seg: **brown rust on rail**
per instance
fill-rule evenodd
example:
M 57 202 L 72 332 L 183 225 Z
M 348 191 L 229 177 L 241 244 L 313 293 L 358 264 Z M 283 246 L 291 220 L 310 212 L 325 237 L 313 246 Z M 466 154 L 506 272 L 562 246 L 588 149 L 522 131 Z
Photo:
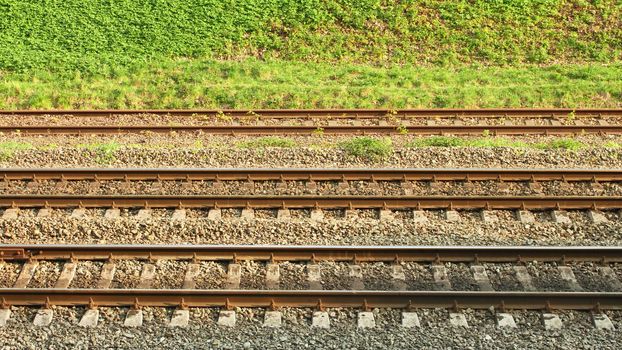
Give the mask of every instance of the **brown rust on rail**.
M 0 181 L 19 180 L 25 181 L 40 180 L 81 180 L 104 181 L 108 180 L 129 181 L 159 181 L 275 181 L 402 181 L 543 181 L 588 181 L 605 182 L 622 181 L 622 170 L 594 169 L 337 169 L 333 168 L 325 169 L 207 169 L 108 169 L 18 169 L 0 169 Z
M 487 133 L 494 135 L 572 135 L 595 134 L 622 134 L 622 126 L 614 125 L 565 125 L 561 126 L 549 125 L 515 125 L 511 126 L 503 125 L 465 125 L 457 126 L 447 125 L 425 126 L 409 126 L 405 128 L 393 126 L 325 126 L 321 125 L 315 126 L 248 126 L 244 125 L 232 126 L 208 126 L 202 125 L 188 126 L 41 126 L 0 126 L 0 132 L 4 133 L 17 132 L 21 134 L 42 135 L 53 135 L 57 134 L 70 135 L 95 134 L 120 134 L 150 132 L 155 133 L 188 132 L 199 132 L 218 135 L 311 135 L 320 131 L 324 134 L 359 135 L 399 135 L 405 132 L 412 135 L 480 135 Z
M 622 209 L 622 197 L 614 196 L 242 196 L 202 195 L 186 196 L 164 195 L 1 195 L 0 200 L 0 207 L 35 208 L 47 207 L 52 208 L 173 208 L 236 208 L 269 209 L 287 208 L 296 209 L 312 208 L 325 209 L 380 209 L 514 209 L 537 210 L 564 209 L 598 209 L 603 210 Z
M 598 292 L 580 293 L 554 292 L 481 292 L 435 291 L 360 291 L 254 290 L 197 290 L 179 289 L 175 290 L 105 289 L 0 289 L 0 296 L 6 305 L 23 306 L 86 306 L 91 305 L 112 307 L 119 306 L 136 306 L 176 307 L 182 304 L 190 307 L 316 307 L 320 302 L 325 307 L 340 307 L 361 308 L 365 305 L 370 308 L 463 308 L 486 309 L 490 308 L 521 309 L 533 309 L 538 310 L 551 309 L 591 310 L 597 307 L 603 310 L 622 310 L 622 293 L 602 293 Z
M 108 260 L 111 256 L 115 259 L 142 260 L 162 259 L 173 260 L 188 260 L 229 261 L 236 260 L 273 261 L 353 261 L 355 257 L 359 262 L 386 262 L 403 261 L 427 263 L 436 262 L 456 262 L 468 263 L 472 262 L 511 263 L 522 261 L 559 262 L 600 262 L 611 263 L 622 262 L 622 247 L 531 247 L 527 246 L 477 247 L 409 246 L 239 246 L 213 245 L 4 245 L 0 245 L 0 255 L 6 260 L 18 261 L 29 260 Z

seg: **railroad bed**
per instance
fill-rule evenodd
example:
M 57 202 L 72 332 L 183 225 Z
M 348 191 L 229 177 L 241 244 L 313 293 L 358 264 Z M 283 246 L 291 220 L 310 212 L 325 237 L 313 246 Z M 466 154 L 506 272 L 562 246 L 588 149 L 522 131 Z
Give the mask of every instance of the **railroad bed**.
M 616 109 L 588 109 L 582 110 L 560 109 L 492 109 L 488 110 L 261 110 L 254 111 L 240 110 L 207 110 L 79 111 L 4 111 L 0 117 L 0 132 L 18 132 L 22 134 L 110 134 L 148 132 L 164 133 L 177 132 L 200 132 L 212 134 L 253 135 L 286 134 L 290 135 L 331 134 L 399 134 L 436 135 L 441 134 L 480 135 L 484 133 L 496 135 L 527 135 L 622 134 L 622 127 L 618 126 L 622 110 Z
M 373 308 L 391 308 L 404 309 L 402 326 L 415 327 L 419 325 L 418 308 L 451 308 L 450 322 L 460 325 L 466 321 L 460 309 L 496 309 L 499 327 L 516 327 L 513 318 L 506 310 L 518 309 L 542 310 L 545 327 L 554 328 L 561 325 L 559 318 L 552 310 L 592 310 L 596 328 L 613 328 L 611 321 L 603 311 L 622 309 L 622 284 L 619 279 L 622 271 L 618 265 L 622 260 L 622 248 L 594 247 L 409 247 L 269 246 L 131 246 L 6 245 L 0 247 L 4 262 L 0 271 L 20 270 L 11 288 L 0 289 L 3 308 L 0 312 L 0 320 L 4 325 L 11 315 L 10 306 L 42 306 L 34 320 L 36 325 L 46 325 L 52 322 L 53 306 L 88 306 L 79 323 L 84 326 L 96 326 L 99 318 L 98 307 L 131 307 L 124 321 L 126 325 L 141 325 L 143 307 L 176 307 L 171 320 L 171 325 L 184 326 L 188 324 L 190 307 L 218 307 L 222 309 L 217 323 L 228 326 L 235 325 L 235 307 L 254 307 L 269 308 L 265 322 L 272 326 L 281 326 L 280 307 L 316 308 L 311 325 L 327 328 L 331 322 L 325 308 L 359 308 L 359 327 L 374 327 Z M 265 261 L 265 273 L 251 272 L 251 278 L 264 275 L 266 289 L 240 289 L 245 267 L 242 262 Z M 332 276 L 338 280 L 345 280 L 349 284 L 346 288 L 327 290 L 323 262 L 347 262 L 347 276 Z M 302 263 L 297 276 L 306 282 L 303 288 L 281 289 L 281 283 L 296 284 L 288 281 L 279 282 L 283 263 Z M 223 278 L 216 285 L 226 289 L 207 289 L 199 282 L 206 265 L 217 261 L 227 262 L 226 273 L 216 273 L 212 279 Z M 367 291 L 364 284 L 370 279 L 382 279 L 377 275 L 366 279 L 363 271 L 366 264 L 385 265 L 388 285 Z M 127 274 L 122 264 L 125 260 L 140 260 L 140 278 L 131 286 L 121 284 L 115 274 Z M 173 289 L 154 289 L 158 272 L 184 277 L 181 283 Z M 429 283 L 431 288 L 410 289 L 408 279 L 413 279 L 409 264 L 419 264 L 417 279 L 432 279 L 417 282 L 418 287 Z M 162 260 L 184 261 L 185 272 L 168 269 L 157 271 Z M 470 273 L 475 289 L 452 286 L 452 282 L 465 278 L 465 273 Z M 573 271 L 578 271 L 588 284 L 584 290 Z M 91 265 L 98 261 L 97 271 L 80 265 L 86 261 Z M 63 264 L 60 275 L 50 264 Z M 87 283 L 77 281 L 76 275 L 87 276 Z M 580 265 L 590 263 L 590 272 Z M 551 276 L 551 268 L 557 272 L 557 277 Z M 594 291 L 596 284 L 604 290 Z M 76 283 L 89 288 L 76 288 Z M 539 282 L 541 275 L 550 275 Z M 497 280 L 494 284 L 489 275 Z

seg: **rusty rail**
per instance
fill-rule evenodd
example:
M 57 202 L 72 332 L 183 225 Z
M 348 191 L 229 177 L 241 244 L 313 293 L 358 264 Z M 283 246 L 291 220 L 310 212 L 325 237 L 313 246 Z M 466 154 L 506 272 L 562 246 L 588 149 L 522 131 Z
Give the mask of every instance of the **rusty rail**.
M 531 261 L 567 263 L 568 262 L 586 262 L 611 263 L 622 262 L 622 247 L 591 246 L 587 247 L 543 247 L 521 246 L 474 247 L 464 246 L 287 246 L 277 245 L 273 246 L 249 245 L 242 246 L 212 245 L 0 245 L 0 259 L 7 261 L 44 260 L 153 260 L 163 259 L 182 260 L 241 261 L 245 260 L 266 261 L 334 261 L 367 262 L 409 262 L 442 263 L 446 262 L 463 263 L 513 263 Z
M 480 135 L 485 132 L 494 135 L 523 135 L 530 134 L 553 135 L 596 134 L 622 134 L 622 126 L 614 125 L 318 125 L 203 125 L 121 125 L 14 125 L 0 126 L 0 132 L 19 132 L 23 134 L 116 134 L 148 132 L 159 133 L 182 132 L 201 132 L 210 134 L 243 135 L 274 135 L 278 134 L 299 135 L 307 135 L 319 132 L 329 134 L 401 134 L 405 132 L 418 135 L 440 135 L 444 134 L 465 135 Z M 288 110 L 245 110 L 63 110 L 40 111 L 26 110 L 0 111 L 0 116 L 57 116 L 85 118 L 90 117 L 105 117 L 113 119 L 117 115 L 129 115 L 133 116 L 148 115 L 187 117 L 206 116 L 251 117 L 255 119 L 268 118 L 286 118 L 309 119 L 313 123 L 313 119 L 366 119 L 383 117 L 391 118 L 472 117 L 499 118 L 504 117 L 557 118 L 564 116 L 585 117 L 622 116 L 622 109 L 420 109 L 387 110 L 383 109 L 344 109 Z
M 622 293 L 601 292 L 497 292 L 429 291 L 347 291 L 265 290 L 197 290 L 179 289 L 175 290 L 113 289 L 20 289 L 6 288 L 0 290 L 0 296 L 5 306 L 100 306 L 113 307 L 117 306 L 196 307 L 267 307 L 271 308 L 286 307 L 345 307 L 369 309 L 374 308 L 400 308 L 404 309 L 427 308 L 462 308 L 485 309 L 491 308 L 504 309 L 527 309 L 618 310 L 622 309 Z
M 200 169 L 159 168 L 155 169 L 66 169 L 34 168 L 22 169 L 13 168 L 9 169 L 0 169 L 0 181 L 21 180 L 31 181 L 42 180 L 84 180 L 99 181 L 114 180 L 133 181 L 140 180 L 159 181 L 241 181 L 245 180 L 254 181 L 400 181 L 543 181 L 564 181 L 569 182 L 580 181 L 605 182 L 622 181 L 622 170 L 600 169 L 420 169 L 338 169 L 334 168 L 322 169 Z
M 461 125 L 409 126 L 405 127 L 393 126 L 358 126 L 354 125 L 342 126 L 290 126 L 286 125 L 276 126 L 206 126 L 202 125 L 188 126 L 41 126 L 20 126 L 0 126 L 0 132 L 4 133 L 17 132 L 21 134 L 44 135 L 53 135 L 57 134 L 70 135 L 93 134 L 121 134 L 146 132 L 159 133 L 184 132 L 198 132 L 221 135 L 311 135 L 316 133 L 350 135 L 398 135 L 406 133 L 417 135 L 481 135 L 486 132 L 492 135 L 568 135 L 591 134 L 622 134 L 622 126 L 614 125 L 564 125 L 560 126 L 550 125 L 537 126 L 533 125 Z
M 201 195 L 187 196 L 165 195 L 1 195 L 0 200 L 0 207 L 27 208 L 188 208 L 236 208 L 269 209 L 287 208 L 296 209 L 312 208 L 323 209 L 491 209 L 513 209 L 536 210 L 563 209 L 622 209 L 622 197 L 614 196 L 243 196 Z

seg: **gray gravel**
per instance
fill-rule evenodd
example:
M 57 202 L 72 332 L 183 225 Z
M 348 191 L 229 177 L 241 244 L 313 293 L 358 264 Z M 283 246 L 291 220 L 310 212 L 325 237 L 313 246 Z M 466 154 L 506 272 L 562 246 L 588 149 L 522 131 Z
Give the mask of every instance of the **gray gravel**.
M 6 349 L 30 349 L 47 348 L 54 349 L 121 348 L 142 349 L 201 348 L 224 349 L 279 349 L 302 348 L 329 349 L 363 349 L 372 348 L 405 349 L 417 348 L 428 349 L 521 349 L 525 348 L 536 349 L 618 349 L 622 336 L 620 332 L 600 331 L 594 330 L 589 318 L 589 312 L 560 312 L 564 328 L 558 331 L 545 331 L 540 322 L 539 312 L 512 312 L 519 328 L 515 330 L 496 329 L 492 314 L 487 311 L 463 310 L 471 327 L 466 329 L 452 327 L 447 323 L 448 314 L 446 310 L 424 309 L 418 311 L 422 325 L 421 329 L 400 329 L 400 312 L 396 310 L 374 310 L 377 325 L 375 329 L 356 329 L 356 310 L 328 309 L 331 316 L 331 330 L 311 329 L 310 324 L 311 310 L 299 309 L 282 309 L 284 326 L 277 329 L 262 328 L 264 310 L 257 309 L 239 309 L 237 326 L 231 329 L 216 327 L 217 309 L 192 309 L 190 326 L 184 329 L 167 327 L 166 323 L 173 310 L 160 308 L 144 308 L 144 327 L 132 329 L 121 326 L 127 309 L 101 308 L 100 325 L 95 329 L 77 328 L 76 323 L 84 311 L 79 308 L 55 308 L 55 320 L 49 328 L 38 328 L 31 325 L 36 309 L 15 308 L 10 324 L 0 332 L 0 344 Z M 621 327 L 622 314 L 618 312 L 607 312 L 617 327 Z
M 518 222 L 510 211 L 496 211 L 499 222 L 483 222 L 477 212 L 461 212 L 461 222 L 446 222 L 438 210 L 426 213 L 430 221 L 423 224 L 397 218 L 387 221 L 360 218 L 356 220 L 332 220 L 328 217 L 323 223 L 297 219 L 282 221 L 273 219 L 239 220 L 239 217 L 216 221 L 207 220 L 206 215 L 199 218 L 182 221 L 170 220 L 171 211 L 160 212 L 155 210 L 150 220 L 139 220 L 134 217 L 124 216 L 116 220 L 105 220 L 100 216 L 89 215 L 83 219 L 71 219 L 67 211 L 49 218 L 38 218 L 23 214 L 31 211 L 23 209 L 18 220 L 0 219 L 0 239 L 5 243 L 58 243 L 95 244 L 104 243 L 153 244 L 158 243 L 181 244 L 269 244 L 356 245 L 622 245 L 622 220 L 617 219 L 601 224 L 591 224 L 584 212 L 568 212 L 575 222 L 568 224 L 558 224 L 551 221 L 549 213 L 536 214 L 538 222 L 526 224 Z

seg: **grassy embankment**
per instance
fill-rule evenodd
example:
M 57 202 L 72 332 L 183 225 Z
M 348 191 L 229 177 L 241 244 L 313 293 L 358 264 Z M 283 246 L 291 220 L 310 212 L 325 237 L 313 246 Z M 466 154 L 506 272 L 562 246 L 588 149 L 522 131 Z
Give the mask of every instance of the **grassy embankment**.
M 459 0 L 385 1 L 375 0 L 249 0 L 244 2 L 215 0 L 104 1 L 100 0 L 0 0 L 0 108 L 251 108 L 372 107 L 622 107 L 622 4 L 615 0 L 594 1 L 574 0 Z

